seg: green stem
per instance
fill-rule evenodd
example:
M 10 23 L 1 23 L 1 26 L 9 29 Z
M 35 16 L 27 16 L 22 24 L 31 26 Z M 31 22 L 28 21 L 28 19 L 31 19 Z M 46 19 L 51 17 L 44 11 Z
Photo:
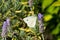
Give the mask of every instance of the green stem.
M 5 37 L 3 38 L 2 39 L 2 40 L 6 40 L 6 37 Z
M 44 36 L 45 35 L 41 34 L 42 38 L 42 40 L 44 40 Z

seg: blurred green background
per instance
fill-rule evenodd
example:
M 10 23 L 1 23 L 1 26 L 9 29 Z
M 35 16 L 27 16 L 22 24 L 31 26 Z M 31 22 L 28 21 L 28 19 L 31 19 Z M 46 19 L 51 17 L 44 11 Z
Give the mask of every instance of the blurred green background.
M 22 19 L 28 16 L 36 14 L 35 15 L 39 14 L 37 13 L 42 13 L 44 16 L 43 20 L 44 18 L 43 22 L 44 20 L 45 31 L 44 29 L 45 33 L 44 31 L 45 40 L 60 40 L 60 0 L 31 0 L 34 2 L 30 2 L 30 4 L 27 2 L 30 0 L 0 0 L 0 33 L 1 34 L 2 29 L 1 31 L 4 20 L 6 20 L 7 17 L 10 17 L 11 20 L 10 21 L 11 24 L 10 25 L 12 29 L 12 33 L 13 32 L 17 33 L 15 35 L 11 35 L 13 34 L 11 33 L 12 34 L 8 33 L 9 38 L 13 38 L 11 39 L 14 40 L 40 40 L 41 39 L 40 35 L 37 34 L 39 34 L 38 30 L 39 32 L 38 28 L 33 29 L 33 31 L 27 27 L 27 26 Z M 31 4 L 32 7 L 28 6 L 32 3 L 32 6 Z M 0 35 L 0 39 L 1 39 L 1 35 Z M 13 37 L 11 37 L 11 36 L 12 36 Z

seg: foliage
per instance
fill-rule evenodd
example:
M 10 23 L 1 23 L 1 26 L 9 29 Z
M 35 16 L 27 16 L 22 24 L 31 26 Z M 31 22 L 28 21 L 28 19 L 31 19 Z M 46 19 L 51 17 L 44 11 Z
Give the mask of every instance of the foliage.
M 60 0 L 31 0 L 33 1 L 32 6 L 32 7 L 29 6 L 28 1 L 29 0 L 0 0 L 0 35 L 1 33 L 1 31 L 3 23 L 6 19 L 8 16 L 10 19 L 10 26 L 12 30 L 12 32 L 10 33 L 8 33 L 8 37 L 11 38 L 13 39 L 11 40 L 41 40 L 41 38 L 38 28 L 39 30 L 38 26 L 38 22 L 36 25 L 36 28 L 32 29 L 27 26 L 25 22 L 24 24 L 24 21 L 22 19 L 28 16 L 35 15 L 36 15 L 37 17 L 38 13 L 42 13 L 44 16 L 43 18 L 44 20 L 43 19 L 44 23 L 45 28 L 44 26 L 45 30 L 44 29 L 45 33 L 44 31 L 45 40 L 59 40 L 60 40 L 60 11 L 59 13 L 60 9 Z M 1 39 L 1 36 L 0 37 Z M 49 39 L 49 38 L 50 38 L 51 39 Z

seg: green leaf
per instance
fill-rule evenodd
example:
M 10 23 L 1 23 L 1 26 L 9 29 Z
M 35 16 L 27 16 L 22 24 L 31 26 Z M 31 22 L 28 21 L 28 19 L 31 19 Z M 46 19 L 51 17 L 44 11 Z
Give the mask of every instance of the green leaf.
M 59 30 L 60 24 L 60 23 L 59 23 L 56 28 L 52 31 L 52 35 L 53 34 L 57 35 L 59 33 L 60 29 Z
M 44 16 L 44 20 L 45 22 L 50 21 L 53 17 L 53 16 L 49 14 Z
M 57 1 L 52 4 L 54 6 L 60 6 L 60 1 Z
M 59 28 L 58 27 L 56 28 L 52 31 L 52 34 L 56 34 L 55 35 L 59 33 Z
M 60 36 L 58 36 L 58 40 L 60 40 Z
M 20 32 L 20 36 L 22 37 L 26 35 L 24 31 L 22 29 Z
M 49 13 L 54 14 L 54 13 L 57 14 L 59 10 L 60 2 L 60 1 L 57 1 L 53 3 L 47 10 Z
M 44 0 L 42 4 L 42 10 L 43 10 L 53 2 L 55 0 Z
M 28 0 L 21 0 L 21 2 L 26 2 Z
M 31 40 L 31 38 L 32 37 L 28 36 L 27 35 L 26 40 Z
M 59 7 L 56 7 L 52 5 L 47 9 L 47 13 L 48 12 L 52 14 L 55 14 L 53 13 L 57 14 L 59 10 Z
M 59 1 L 60 1 L 60 0 L 57 0 Z

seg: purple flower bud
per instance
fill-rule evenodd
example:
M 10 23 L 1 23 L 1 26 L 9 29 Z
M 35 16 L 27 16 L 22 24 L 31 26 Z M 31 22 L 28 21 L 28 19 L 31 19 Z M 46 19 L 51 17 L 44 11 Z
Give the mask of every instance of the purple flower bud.
M 40 20 L 44 17 L 43 16 L 40 12 L 38 15 L 38 20 Z

